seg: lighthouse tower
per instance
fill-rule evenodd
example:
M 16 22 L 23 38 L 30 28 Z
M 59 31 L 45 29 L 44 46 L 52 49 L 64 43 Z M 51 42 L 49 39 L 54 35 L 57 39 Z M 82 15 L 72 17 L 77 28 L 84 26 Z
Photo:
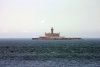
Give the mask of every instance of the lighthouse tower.
M 51 34 L 53 34 L 53 26 L 51 29 Z

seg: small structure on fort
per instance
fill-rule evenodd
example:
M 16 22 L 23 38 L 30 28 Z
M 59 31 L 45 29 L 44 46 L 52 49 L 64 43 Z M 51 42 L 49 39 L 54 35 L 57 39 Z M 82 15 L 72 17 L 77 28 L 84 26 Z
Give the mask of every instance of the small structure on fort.
M 46 33 L 45 31 L 45 36 L 41 36 L 38 38 L 32 38 L 32 40 L 80 40 L 82 38 L 65 38 L 65 36 L 60 36 L 60 33 L 54 33 L 53 30 L 54 30 L 52 26 L 51 31 L 51 33 Z

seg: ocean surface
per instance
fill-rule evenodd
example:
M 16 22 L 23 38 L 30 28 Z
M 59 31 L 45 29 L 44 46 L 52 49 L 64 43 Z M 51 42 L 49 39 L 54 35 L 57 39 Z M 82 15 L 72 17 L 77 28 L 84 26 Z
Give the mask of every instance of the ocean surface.
M 0 39 L 0 67 L 100 67 L 100 39 L 90 39 L 74 40 L 31 40 L 31 38 L 29 39 L 25 38 L 27 39 L 23 39 L 19 38 L 21 39 L 14 38 L 16 39 L 8 38 L 2 38 L 4 39 Z

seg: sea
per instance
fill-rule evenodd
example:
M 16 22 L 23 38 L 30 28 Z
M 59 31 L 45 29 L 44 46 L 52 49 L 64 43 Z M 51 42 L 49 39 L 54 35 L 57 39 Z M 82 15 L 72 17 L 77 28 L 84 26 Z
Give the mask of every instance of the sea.
M 98 38 L 85 38 L 81 40 L 33 40 L 30 38 L 1 38 L 0 41 L 0 67 L 100 67 L 100 39 Z

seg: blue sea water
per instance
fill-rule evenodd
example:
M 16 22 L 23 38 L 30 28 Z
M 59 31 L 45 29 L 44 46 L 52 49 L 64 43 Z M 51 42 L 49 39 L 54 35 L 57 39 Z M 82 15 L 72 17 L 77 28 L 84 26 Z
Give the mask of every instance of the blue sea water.
M 0 39 L 0 67 L 100 67 L 100 39 L 90 39 L 74 40 L 39 40 L 23 39 L 15 39 L 17 38 L 13 39 L 5 38 L 4 39 Z

